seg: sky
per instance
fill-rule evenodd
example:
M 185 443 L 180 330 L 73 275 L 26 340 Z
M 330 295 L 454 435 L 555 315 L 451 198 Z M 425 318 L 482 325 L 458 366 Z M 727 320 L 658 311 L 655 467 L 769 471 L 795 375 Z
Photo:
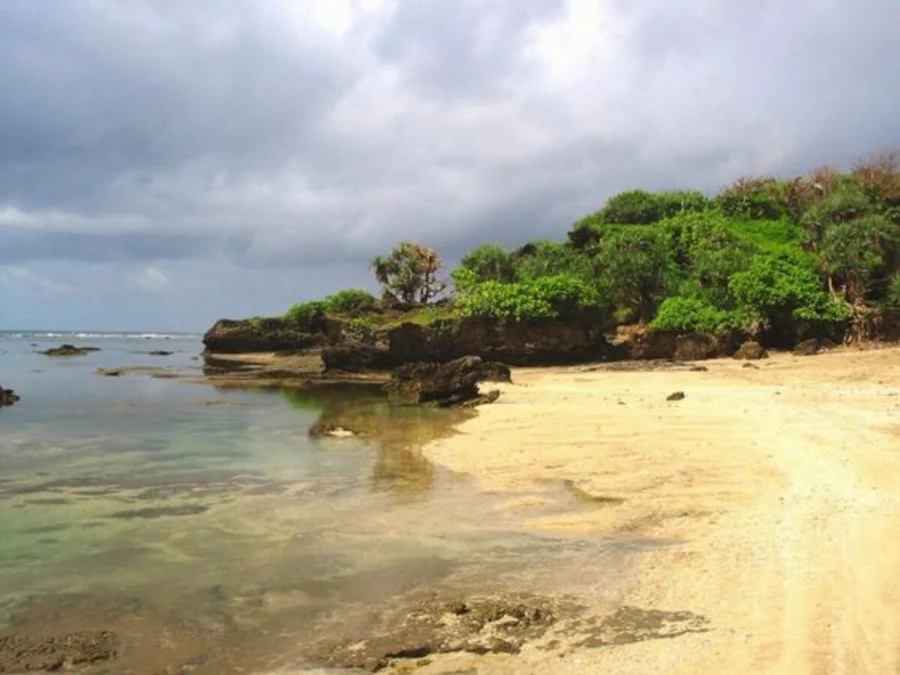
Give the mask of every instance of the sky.
M 900 3 L 887 0 L 678 0 L 127 0 L 1 0 L 0 10 L 0 329 L 203 330 L 219 318 L 279 314 L 292 304 L 348 287 L 374 288 L 367 262 L 405 238 L 428 243 L 451 265 L 469 248 L 488 241 L 512 246 L 537 238 L 561 238 L 578 218 L 599 208 L 608 196 L 628 188 L 717 190 L 743 175 L 792 175 L 827 163 L 843 168 L 879 150 L 900 147 L 900 61 L 896 57 Z

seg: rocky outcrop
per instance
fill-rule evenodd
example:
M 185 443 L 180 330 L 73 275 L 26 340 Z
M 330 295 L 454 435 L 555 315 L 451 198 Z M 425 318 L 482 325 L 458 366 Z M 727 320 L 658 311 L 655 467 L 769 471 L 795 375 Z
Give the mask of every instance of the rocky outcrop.
M 653 330 L 645 326 L 632 326 L 620 329 L 613 343 L 615 347 L 614 357 L 623 360 L 662 360 L 691 361 L 725 357 L 734 354 L 740 344 L 738 335 L 734 334 L 683 333 Z
M 768 353 L 764 347 L 759 343 L 754 341 L 748 341 L 743 343 L 734 355 L 734 359 L 749 360 L 760 360 L 768 357 Z
M 390 370 L 407 363 L 446 363 L 468 355 L 513 366 L 564 365 L 599 361 L 658 360 L 692 361 L 733 355 L 742 342 L 738 334 L 715 335 L 651 330 L 644 325 L 621 329 L 612 343 L 590 322 L 569 321 L 506 322 L 490 319 L 458 319 L 438 321 L 425 325 L 409 322 L 383 329 L 375 329 L 360 321 L 345 321 L 326 317 L 317 319 L 302 328 L 281 319 L 255 319 L 243 321 L 219 320 L 204 337 L 207 353 L 285 352 L 292 351 L 319 354 L 326 371 L 341 373 L 359 373 Z
M 327 346 L 322 351 L 321 358 L 327 371 L 362 372 L 373 370 L 387 370 L 398 365 L 391 358 L 387 345 L 383 343 L 375 343 L 352 339 L 342 343 Z
M 309 650 L 310 657 L 330 667 L 377 672 L 412 659 L 421 659 L 434 654 L 446 654 L 456 652 L 517 654 L 526 643 L 542 638 L 556 622 L 574 615 L 581 610 L 572 603 L 562 603 L 555 599 L 524 595 L 505 595 L 459 598 L 434 595 L 409 607 L 386 613 L 368 633 L 319 643 Z
M 20 398 L 13 390 L 0 387 L 0 407 L 11 406 L 20 400 Z
M 570 323 L 554 321 L 515 323 L 481 319 L 464 319 L 457 321 L 436 323 L 428 326 L 406 323 L 390 331 L 387 336 L 390 359 L 397 364 L 412 361 L 435 361 L 444 362 L 468 355 L 477 355 L 487 361 L 497 361 L 514 366 L 569 364 L 608 358 L 611 346 L 590 324 Z
M 91 347 L 79 347 L 69 344 L 63 344 L 63 345 L 40 352 L 42 354 L 50 356 L 74 356 L 85 355 L 92 352 L 99 351 L 99 348 Z
M 223 319 L 218 321 L 204 334 L 203 342 L 207 351 L 215 353 L 241 353 L 300 350 L 324 346 L 335 329 L 325 320 L 301 327 L 279 318 L 233 320 Z
M 444 363 L 469 355 L 479 356 L 486 361 L 502 362 L 513 366 L 568 364 L 610 358 L 611 347 L 604 337 L 588 327 L 554 321 L 517 324 L 486 320 L 463 320 L 439 322 L 428 325 L 405 323 L 390 329 L 365 335 L 345 331 L 339 340 L 331 342 L 321 351 L 326 370 L 353 372 L 395 368 L 409 362 L 427 362 Z
M 489 377 L 493 377 L 504 368 L 497 364 L 486 363 L 478 356 L 467 356 L 446 363 L 426 362 L 408 363 L 394 370 L 391 379 L 385 386 L 389 399 L 394 402 L 419 405 L 426 404 L 442 407 L 456 406 L 474 402 L 490 402 L 497 399 L 492 393 L 482 399 L 479 390 L 478 383 Z

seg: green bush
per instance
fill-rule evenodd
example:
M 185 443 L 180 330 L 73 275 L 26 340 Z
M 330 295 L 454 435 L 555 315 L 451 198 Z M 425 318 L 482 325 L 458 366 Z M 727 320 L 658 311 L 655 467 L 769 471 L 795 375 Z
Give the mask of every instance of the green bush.
M 522 282 L 531 281 L 550 276 L 564 275 L 588 281 L 596 276 L 593 263 L 589 256 L 569 245 L 548 241 L 538 241 L 527 245 L 514 253 L 515 280 Z
M 822 199 L 808 210 L 800 221 L 807 234 L 807 242 L 812 243 L 817 243 L 821 241 L 827 229 L 831 226 L 850 221 L 871 214 L 875 206 L 858 185 L 852 184 L 845 184 Z
M 515 266 L 511 253 L 500 245 L 488 243 L 478 246 L 463 257 L 458 268 L 472 272 L 475 282 L 496 281 L 508 283 L 515 280 Z M 452 275 L 456 284 L 456 270 Z
M 355 314 L 359 313 L 370 312 L 376 309 L 378 305 L 378 301 L 376 297 L 367 291 L 360 289 L 345 289 L 328 296 L 324 299 L 323 304 L 326 311 L 343 314 Z
M 601 245 L 595 260 L 601 271 L 604 285 L 610 289 L 612 297 L 617 307 L 629 309 L 640 320 L 649 320 L 653 315 L 658 304 L 677 284 L 678 274 L 671 242 L 664 231 L 658 228 L 619 228 L 610 232 Z
M 698 191 L 672 191 L 658 193 L 656 197 L 660 218 L 670 218 L 680 214 L 701 213 L 714 208 L 714 203 L 702 193 Z
M 873 275 L 894 271 L 885 269 L 889 261 L 893 260 L 900 244 L 897 228 L 890 220 L 880 215 L 870 215 L 833 224 L 825 230 L 821 244 L 821 257 L 828 273 L 846 285 L 846 291 L 851 302 L 864 298 L 870 290 Z
M 567 234 L 568 243 L 576 250 L 583 251 L 595 247 L 601 239 L 604 227 L 604 222 L 601 212 L 595 212 L 577 221 L 572 228 Z
M 896 314 L 900 314 L 900 274 L 889 281 L 886 296 L 885 305 L 889 312 Z
M 739 328 L 741 324 L 740 318 L 737 313 L 719 309 L 699 298 L 669 297 L 661 304 L 657 315 L 651 323 L 651 327 L 658 330 L 664 330 L 717 333 Z
M 779 182 L 772 178 L 742 178 L 720 192 L 715 198 L 715 202 L 727 216 L 755 220 L 777 220 L 788 214 L 784 202 L 784 197 Z
M 285 314 L 285 319 L 290 322 L 302 327 L 308 326 L 314 320 L 323 316 L 326 309 L 325 303 L 321 301 L 308 301 L 310 302 L 299 303 L 291 307 Z
M 508 283 L 490 281 L 472 286 L 457 299 L 457 306 L 461 316 L 469 318 L 479 317 L 500 319 L 506 321 L 525 321 L 571 317 L 584 311 L 599 309 L 601 296 L 598 290 L 583 280 L 566 275 L 555 275 L 522 282 Z
M 765 324 L 770 325 L 788 319 L 810 321 L 839 321 L 847 318 L 845 306 L 837 302 L 825 291 L 821 280 L 812 266 L 801 259 L 783 255 L 758 255 L 753 258 L 748 269 L 733 276 L 729 284 L 729 289 L 740 309 Z
M 655 195 L 642 190 L 630 190 L 616 195 L 610 198 L 600 213 L 604 223 L 631 225 L 650 224 L 658 221 L 664 216 L 659 198 Z

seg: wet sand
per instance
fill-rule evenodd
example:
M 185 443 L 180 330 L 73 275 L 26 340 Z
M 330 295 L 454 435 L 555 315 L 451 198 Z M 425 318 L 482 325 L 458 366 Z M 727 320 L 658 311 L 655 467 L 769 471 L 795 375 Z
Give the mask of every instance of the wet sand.
M 837 351 L 814 357 L 777 355 L 744 368 L 744 362 L 725 360 L 704 363 L 708 370 L 663 369 L 629 372 L 616 367 L 517 370 L 498 403 L 484 408 L 454 436 L 427 446 L 425 455 L 453 471 L 474 475 L 486 489 L 511 492 L 499 510 L 529 513 L 542 503 L 541 485 L 564 480 L 578 500 L 596 504 L 598 508 L 539 514 L 525 521 L 529 529 L 576 535 L 633 534 L 662 539 L 668 545 L 635 551 L 630 575 L 614 588 L 611 606 L 638 606 L 646 612 L 687 612 L 706 619 L 705 629 L 663 639 L 666 630 L 623 644 L 558 643 L 555 649 L 523 650 L 520 655 L 456 656 L 424 666 L 421 673 L 477 668 L 478 673 L 887 673 L 900 669 L 900 593 L 895 582 L 900 550 L 900 347 L 868 351 Z M 683 390 L 685 399 L 669 403 L 667 395 Z

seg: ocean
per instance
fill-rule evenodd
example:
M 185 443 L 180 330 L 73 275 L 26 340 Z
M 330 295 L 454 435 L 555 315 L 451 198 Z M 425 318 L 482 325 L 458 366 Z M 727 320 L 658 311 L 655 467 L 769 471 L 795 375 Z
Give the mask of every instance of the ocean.
M 427 461 L 419 451 L 423 443 L 451 432 L 463 413 L 390 406 L 374 387 L 320 386 L 301 390 L 220 388 L 202 382 L 201 336 L 176 333 L 0 332 L 0 386 L 16 390 L 22 401 L 0 411 L 0 625 L 7 634 L 58 635 L 84 630 L 113 631 L 123 645 L 115 672 L 269 672 L 303 663 L 305 646 L 336 631 L 363 627 L 377 608 L 406 595 L 444 589 L 459 591 L 509 586 L 546 591 L 588 564 L 615 566 L 623 554 L 621 543 L 606 538 L 579 539 L 537 534 L 523 528 L 523 515 L 502 505 L 517 495 L 483 492 L 473 477 L 452 475 Z M 366 439 L 312 439 L 307 430 L 322 415 L 351 414 L 369 431 Z M 551 509 L 576 508 L 576 501 L 559 486 L 535 486 Z M 38 352 L 65 342 L 100 349 L 83 356 L 51 357 Z M 99 368 L 125 369 L 121 377 L 103 377 Z

